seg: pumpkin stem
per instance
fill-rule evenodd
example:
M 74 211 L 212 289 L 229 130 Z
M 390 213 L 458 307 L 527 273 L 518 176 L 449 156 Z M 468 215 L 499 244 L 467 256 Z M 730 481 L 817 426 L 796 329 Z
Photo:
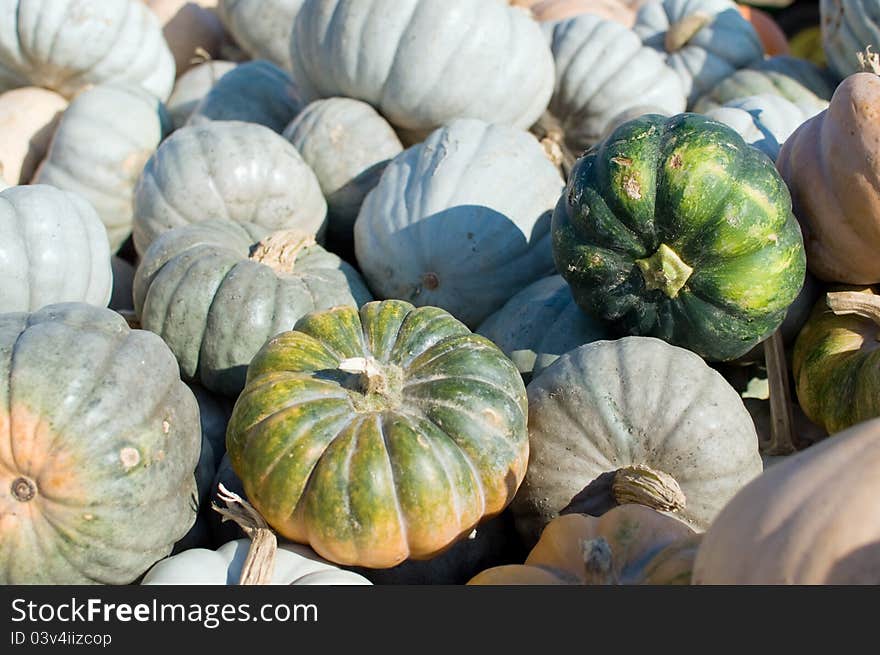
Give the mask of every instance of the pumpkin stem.
M 611 585 L 616 584 L 613 568 L 613 553 L 610 545 L 604 537 L 600 536 L 596 538 L 582 541 L 581 546 L 585 567 L 586 576 L 585 583 L 589 585 Z
M 783 456 L 796 452 L 793 427 L 794 423 L 786 355 L 781 330 L 777 331 L 763 342 L 763 346 L 768 377 L 770 409 L 770 438 L 768 442 L 759 444 L 762 455 Z
M 857 52 L 856 55 L 863 72 L 868 72 L 880 75 L 880 54 L 871 52 L 871 45 L 867 45 L 864 52 Z
M 257 510 L 245 500 L 219 483 L 219 497 L 226 503 L 227 509 L 212 503 L 212 508 L 222 515 L 222 521 L 231 520 L 238 524 L 251 540 L 251 545 L 244 563 L 239 581 L 239 585 L 263 585 L 270 584 L 273 575 L 277 548 L 277 540 L 275 534 Z
M 644 465 L 634 465 L 619 469 L 615 472 L 612 484 L 612 494 L 617 504 L 640 504 L 659 511 L 678 511 L 684 509 L 686 505 L 686 498 L 678 483 L 671 475 Z
M 880 326 L 880 297 L 869 288 L 864 291 L 831 292 L 826 294 L 826 303 L 835 315 L 854 315 L 871 320 Z
M 676 298 L 679 292 L 693 273 L 693 268 L 686 264 L 673 249 L 665 244 L 661 244 L 658 249 L 651 257 L 635 260 L 642 272 L 646 288 L 650 290 L 660 289 L 670 298 Z
M 197 46 L 193 52 L 193 56 L 189 61 L 190 64 L 197 65 L 209 62 L 213 59 L 210 53 L 206 49 L 201 46 Z
M 559 170 L 565 180 L 569 178 L 571 170 L 577 158 L 565 143 L 565 133 L 559 121 L 549 112 L 545 112 L 531 128 L 530 132 L 538 139 L 547 157 Z
M 363 392 L 368 395 L 373 394 L 383 395 L 388 393 L 389 389 L 388 379 L 384 371 L 377 361 L 372 357 L 356 357 L 343 360 L 338 365 L 338 369 L 351 374 L 359 374 L 361 377 Z
M 251 248 L 249 259 L 268 266 L 278 273 L 284 274 L 292 272 L 297 258 L 301 251 L 316 244 L 315 236 L 296 229 L 288 229 L 273 233 L 263 239 Z
M 676 52 L 682 48 L 702 29 L 712 20 L 711 16 L 702 12 L 696 12 L 683 18 L 670 26 L 665 35 L 664 42 L 665 49 L 668 53 L 672 53 Z

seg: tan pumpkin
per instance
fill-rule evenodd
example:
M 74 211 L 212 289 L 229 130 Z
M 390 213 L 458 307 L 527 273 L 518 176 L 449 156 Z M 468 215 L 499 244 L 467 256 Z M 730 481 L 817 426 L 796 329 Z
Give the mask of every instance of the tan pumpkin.
M 726 506 L 706 533 L 698 550 L 693 572 L 693 584 L 880 584 L 880 481 L 880 418 L 853 426 L 824 441 L 775 464 L 741 490 Z
M 523 565 L 506 565 L 487 569 L 470 580 L 469 585 L 515 585 L 606 584 L 623 585 L 646 584 L 689 584 L 692 565 L 701 536 L 683 522 L 642 505 L 628 504 L 614 508 L 599 518 L 583 514 L 564 514 L 549 522 Z
M 849 76 L 836 88 L 828 108 L 802 124 L 783 144 L 775 164 L 791 191 L 794 212 L 803 227 L 808 269 L 824 281 L 860 285 L 880 284 L 880 138 L 880 77 L 873 72 L 861 72 Z M 880 73 L 880 61 L 872 54 L 873 65 Z
M 615 21 L 629 27 L 634 26 L 636 10 L 621 0 L 513 0 L 512 4 L 529 9 L 535 19 L 540 22 L 563 20 L 582 14 L 593 14 L 603 18 Z
M 44 157 L 59 120 L 68 103 L 66 99 L 53 91 L 36 87 L 22 87 L 0 94 L 0 171 L 9 184 L 28 184 L 36 168 Z
M 187 71 L 207 55 L 214 59 L 220 57 L 221 49 L 226 39 L 225 29 L 216 12 L 217 0 L 142 0 L 158 16 L 163 26 L 163 34 L 174 56 L 177 78 Z

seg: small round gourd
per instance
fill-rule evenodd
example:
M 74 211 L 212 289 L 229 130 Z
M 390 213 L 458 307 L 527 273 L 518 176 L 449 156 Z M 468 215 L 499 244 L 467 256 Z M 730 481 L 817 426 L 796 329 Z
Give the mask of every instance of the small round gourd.
M 554 272 L 548 232 L 550 212 L 565 183 L 534 136 L 516 128 L 463 118 L 433 132 L 427 140 L 402 152 L 388 164 L 377 186 L 366 196 L 355 224 L 355 249 L 357 260 L 372 291 L 377 297 L 402 299 L 420 306 L 431 305 L 443 308 L 473 328 L 531 282 Z
M 207 221 L 173 229 L 161 235 L 144 254 L 134 281 L 134 306 L 143 327 L 162 336 L 178 359 L 185 380 L 199 380 L 209 390 L 235 398 L 244 385 L 247 365 L 263 344 L 271 337 L 294 326 L 297 320 L 309 312 L 340 305 L 359 306 L 371 298 L 359 275 L 350 265 L 317 245 L 311 235 L 288 231 L 270 234 L 261 226 L 223 221 Z
M 511 501 L 524 474 L 528 453 L 525 388 L 516 367 L 496 346 L 441 309 L 393 300 L 367 303 L 360 309 L 339 307 L 306 315 L 293 330 L 272 338 L 250 362 L 246 387 L 236 402 L 227 433 L 227 451 L 250 501 L 272 528 L 290 540 L 308 544 L 321 556 L 341 564 L 387 569 L 407 559 L 430 559 L 468 535 L 480 520 L 501 513 Z
M 669 513 L 699 531 L 705 530 L 727 501 L 745 484 L 762 471 L 756 431 L 751 418 L 736 390 L 719 374 L 694 353 L 651 337 L 627 337 L 613 341 L 597 341 L 568 352 L 531 381 L 528 387 L 530 457 L 526 477 L 511 506 L 525 543 L 534 545 L 545 525 L 561 513 L 574 512 L 600 515 L 619 504 L 638 503 Z
M 129 584 L 167 554 L 195 521 L 195 470 L 200 444 L 199 413 L 195 398 L 179 377 L 177 363 L 168 348 L 155 334 L 133 329 L 114 311 L 76 302 L 48 305 L 35 313 L 0 313 L 0 434 L 3 440 L 0 494 L 0 584 Z
M 583 312 L 575 303 L 568 285 L 561 276 L 555 275 L 536 281 L 515 295 L 500 309 L 485 320 L 476 331 L 500 347 L 515 364 L 527 383 L 562 355 L 578 346 L 609 337 L 604 325 Z
M 616 333 L 655 336 L 694 351 L 706 358 L 723 361 L 738 358 L 776 331 L 803 284 L 805 273 L 804 245 L 786 185 L 765 153 L 747 145 L 732 128 L 704 116 L 688 113 L 668 118 L 649 114 L 624 124 L 577 162 L 553 215 L 553 249 L 558 271 L 571 285 L 574 298 L 585 311 L 607 322 Z
M 289 72 L 293 70 L 291 58 L 291 37 L 294 23 L 304 0 L 219 0 L 218 9 L 220 17 L 227 30 L 243 50 L 254 59 L 264 59 L 270 61 Z
M 166 105 L 175 129 L 182 127 L 187 121 L 195 108 L 204 97 L 223 75 L 236 67 L 236 62 L 220 60 L 210 60 L 195 66 L 187 71 L 176 80 L 173 90 Z
M 293 146 L 280 135 L 261 125 L 236 121 L 211 121 L 201 125 L 187 126 L 176 131 L 162 143 L 146 164 L 135 188 L 133 237 L 136 250 L 141 255 L 161 233 L 178 226 L 218 218 L 240 223 L 253 223 L 269 230 L 294 229 L 322 237 L 325 226 L 327 206 L 316 177 Z
M 212 86 L 193 110 L 188 120 L 188 125 L 197 125 L 212 121 L 239 121 L 263 125 L 280 134 L 305 105 L 301 92 L 288 73 L 269 61 L 258 60 L 239 64 L 220 77 Z
M 706 533 L 698 550 L 693 571 L 693 583 L 715 585 L 827 585 L 880 584 L 880 506 L 877 502 L 880 460 L 880 418 L 856 425 L 774 465 L 745 487 L 727 504 Z
M 387 163 L 404 149 L 391 126 L 368 103 L 348 98 L 331 98 L 312 102 L 286 127 L 283 134 L 296 148 L 308 165 L 314 170 L 328 204 L 328 239 L 349 248 L 353 247 L 353 226 L 366 194 L 375 187 Z
M 0 312 L 31 312 L 53 303 L 78 301 L 104 307 L 110 299 L 113 283 L 108 239 L 100 219 L 86 200 L 76 194 L 63 191 L 47 185 L 22 185 L 0 190 L 0 280 Z
M 512 7 L 504 0 L 306 0 L 298 13 L 290 46 L 296 81 L 311 89 L 315 97 L 347 96 L 369 102 L 396 127 L 426 133 L 459 118 L 473 118 L 528 129 L 541 115 L 549 102 L 553 84 L 553 57 L 539 26 L 523 9 Z
M 164 38 L 159 20 L 141 0 L 0 0 L 0 15 L 5 17 L 0 26 L 0 92 L 23 86 L 37 86 L 47 88 L 69 98 L 91 85 L 107 83 L 137 84 L 163 101 L 168 98 L 175 78 L 174 58 Z
M 690 107 L 703 94 L 735 71 L 761 59 L 765 53 L 755 28 L 738 11 L 735 4 L 729 0 L 663 0 L 658 2 L 648 2 L 639 9 L 634 30 L 646 45 L 658 50 L 679 76 Z
M 47 184 L 80 194 L 93 205 L 105 226 L 112 251 L 116 252 L 132 232 L 132 200 L 135 185 L 145 164 L 172 126 L 164 105 L 153 95 L 134 85 L 104 84 L 87 89 L 74 98 L 60 120 L 45 158 L 35 173 L 32 182 L 38 184 Z
M 581 584 L 586 585 L 690 585 L 691 571 L 701 537 L 683 522 L 641 505 L 629 504 L 613 508 L 599 518 L 576 513 L 559 516 L 546 525 L 539 540 L 522 565 L 506 565 L 485 570 L 470 580 L 469 585 Z
M 29 184 L 35 170 L 44 157 L 59 121 L 68 104 L 67 99 L 52 91 L 35 87 L 24 87 L 0 93 L 0 170 L 4 177 L 16 184 Z
M 651 105 L 659 107 L 662 113 L 675 114 L 685 110 L 686 95 L 679 77 L 654 49 L 643 46 L 637 34 L 617 23 L 588 13 L 553 24 L 551 45 L 556 66 L 556 78 L 554 92 L 548 109 L 559 121 L 564 132 L 566 144 L 574 152 L 581 152 L 601 139 L 612 119 L 630 108 Z

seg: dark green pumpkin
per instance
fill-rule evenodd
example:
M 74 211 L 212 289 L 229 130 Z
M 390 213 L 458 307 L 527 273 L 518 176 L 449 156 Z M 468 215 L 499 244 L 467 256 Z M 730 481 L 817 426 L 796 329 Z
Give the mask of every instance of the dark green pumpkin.
M 814 422 L 834 434 L 858 423 L 880 416 L 880 296 L 870 287 L 847 293 L 831 293 L 817 301 L 811 316 L 798 336 L 794 349 L 792 363 L 798 401 L 806 415 Z M 848 295 L 858 302 L 860 296 L 865 296 L 851 314 L 836 313 L 828 306 L 827 297 Z
M 622 334 L 654 336 L 696 352 L 707 359 L 727 360 L 739 357 L 778 328 L 805 281 L 805 256 L 800 229 L 793 215 L 789 192 L 768 156 L 746 144 L 732 128 L 700 115 L 686 113 L 669 118 L 649 114 L 625 123 L 578 160 L 552 218 L 553 246 L 557 269 L 570 284 L 576 301 L 584 310 L 605 321 Z
M 407 559 L 430 559 L 467 535 L 485 517 L 499 514 L 511 501 L 524 476 L 528 458 L 527 408 L 524 384 L 514 364 L 489 340 L 473 333 L 445 310 L 393 300 L 367 303 L 360 309 L 340 307 L 307 315 L 292 330 L 274 337 L 256 355 L 248 368 L 247 383 L 234 408 L 227 433 L 227 452 L 249 500 L 281 535 L 296 542 L 307 543 L 323 557 L 338 563 L 376 568 L 392 567 Z

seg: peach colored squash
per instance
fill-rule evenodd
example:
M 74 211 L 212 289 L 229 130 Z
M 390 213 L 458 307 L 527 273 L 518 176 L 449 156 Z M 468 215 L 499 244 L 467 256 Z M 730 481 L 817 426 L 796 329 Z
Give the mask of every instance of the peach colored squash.
M 216 12 L 217 0 L 142 0 L 158 16 L 163 26 L 163 33 L 175 59 L 176 73 L 178 77 L 194 65 L 198 60 L 200 54 L 206 53 L 212 58 L 218 58 L 226 36 L 222 22 Z
M 628 27 L 632 27 L 635 22 L 635 16 L 636 10 L 621 0 L 513 0 L 512 4 L 528 8 L 535 19 L 542 22 L 547 21 L 564 20 L 582 14 L 593 14 L 603 18 L 616 21 Z
M 58 122 L 68 103 L 66 99 L 53 91 L 36 87 L 23 87 L 0 94 L 0 172 L 9 184 L 28 184 L 34 172 L 44 157 Z

